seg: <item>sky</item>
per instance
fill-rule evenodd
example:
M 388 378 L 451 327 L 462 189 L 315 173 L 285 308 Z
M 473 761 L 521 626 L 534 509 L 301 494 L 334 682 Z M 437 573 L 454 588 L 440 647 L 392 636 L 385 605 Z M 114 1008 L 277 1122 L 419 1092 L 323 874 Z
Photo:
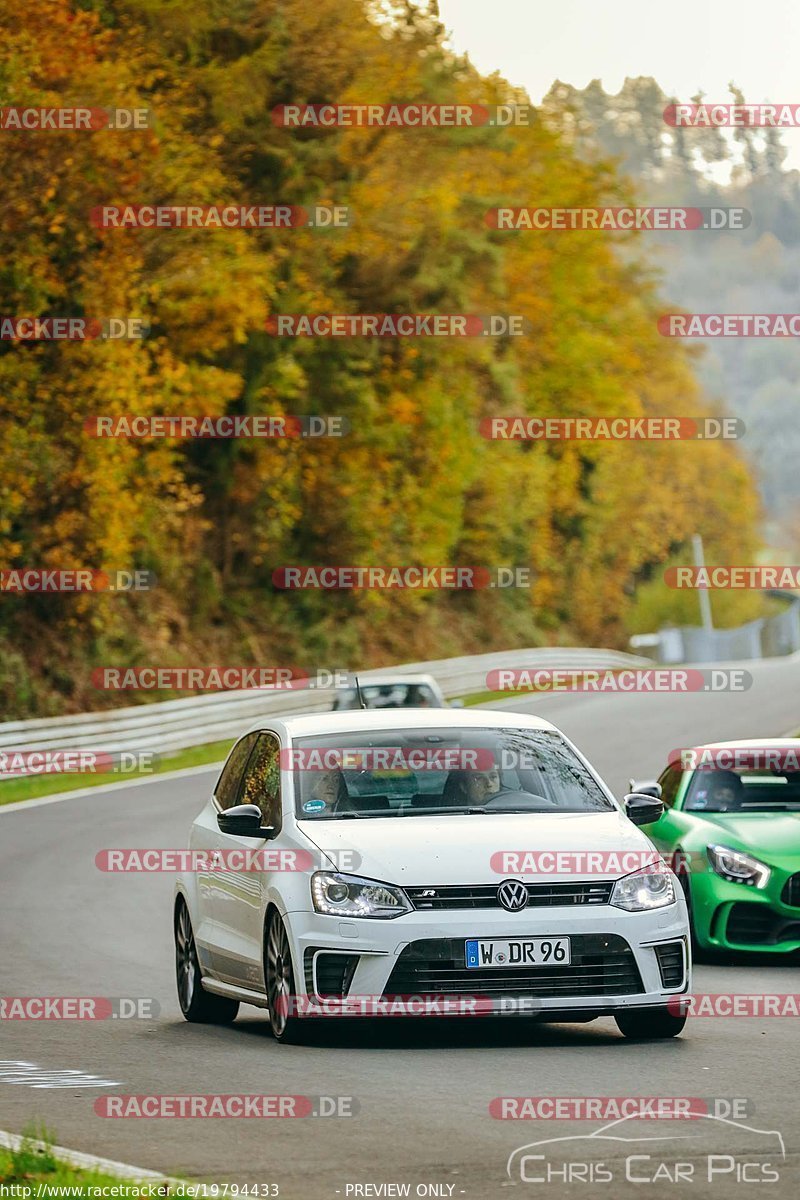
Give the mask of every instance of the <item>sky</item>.
M 482 74 L 497 70 L 513 84 L 525 87 L 534 103 L 539 103 L 556 78 L 580 88 L 599 77 L 606 92 L 617 93 L 627 75 L 653 76 L 665 92 L 686 100 L 701 90 L 709 101 L 730 102 L 727 86 L 731 79 L 743 90 L 746 100 L 800 104 L 800 0 L 641 0 L 439 0 L 440 14 L 455 50 L 466 52 Z M 800 168 L 800 127 L 783 132 L 789 155 L 787 166 Z

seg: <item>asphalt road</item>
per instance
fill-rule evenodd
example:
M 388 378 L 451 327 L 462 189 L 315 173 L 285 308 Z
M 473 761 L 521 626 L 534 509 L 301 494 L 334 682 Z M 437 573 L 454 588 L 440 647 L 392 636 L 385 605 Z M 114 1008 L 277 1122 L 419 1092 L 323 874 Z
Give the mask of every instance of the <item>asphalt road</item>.
M 489 1200 L 511 1187 L 518 1196 L 593 1197 L 644 1194 L 655 1197 L 786 1195 L 800 1186 L 800 1126 L 796 1098 L 800 1048 L 797 1023 L 787 1019 L 698 1019 L 674 1042 L 639 1045 L 622 1040 L 610 1019 L 581 1025 L 539 1026 L 516 1020 L 345 1023 L 315 1027 L 306 1046 L 281 1048 L 272 1041 L 263 1014 L 248 1008 L 229 1030 L 187 1025 L 180 1016 L 172 984 L 171 876 L 105 875 L 94 867 L 95 852 L 109 846 L 181 847 L 213 779 L 208 772 L 0 814 L 0 866 L 4 907 L 0 945 L 0 995 L 154 997 L 161 1009 L 155 1020 L 1 1022 L 0 1128 L 20 1132 L 33 1120 L 49 1127 L 60 1144 L 153 1169 L 205 1179 L 277 1185 L 284 1200 L 409 1194 Z M 621 795 L 629 778 L 657 775 L 672 748 L 726 737 L 779 735 L 800 727 L 800 661 L 745 664 L 754 676 L 754 687 L 741 694 L 559 695 L 501 702 L 502 708 L 534 709 L 564 729 Z M 494 1120 L 488 1112 L 492 1097 L 527 1096 L 693 1096 L 747 1100 L 749 1117 L 735 1125 L 716 1120 L 632 1122 L 609 1132 L 625 1141 L 577 1141 L 544 1148 L 549 1166 L 527 1160 L 526 1178 L 552 1171 L 550 1183 L 523 1182 L 517 1165 L 508 1176 L 505 1163 L 514 1149 L 537 1140 L 590 1135 L 604 1122 Z M 113 1120 L 94 1115 L 97 1096 L 117 1094 L 272 1093 L 354 1097 L 357 1115 L 275 1120 Z M 698 965 L 695 992 L 800 992 L 797 964 L 749 959 Z M 49 1071 L 75 1070 L 97 1078 L 90 1086 L 40 1087 L 33 1068 L 7 1068 L 21 1061 Z

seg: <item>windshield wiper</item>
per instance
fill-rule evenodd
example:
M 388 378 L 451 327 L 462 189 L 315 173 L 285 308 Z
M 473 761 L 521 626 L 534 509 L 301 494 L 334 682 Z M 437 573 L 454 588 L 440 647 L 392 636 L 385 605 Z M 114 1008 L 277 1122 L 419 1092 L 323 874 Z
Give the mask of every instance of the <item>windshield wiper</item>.
M 454 814 L 458 815 L 474 811 L 473 809 L 466 807 L 440 806 L 407 806 L 397 810 L 398 815 L 405 816 L 439 815 L 446 814 Z
M 446 806 L 437 807 L 433 806 L 429 807 L 420 806 L 418 807 L 407 807 L 397 810 L 399 814 L 405 816 L 434 815 L 469 815 L 475 813 L 486 813 L 492 811 L 480 806 L 466 806 L 462 807 Z

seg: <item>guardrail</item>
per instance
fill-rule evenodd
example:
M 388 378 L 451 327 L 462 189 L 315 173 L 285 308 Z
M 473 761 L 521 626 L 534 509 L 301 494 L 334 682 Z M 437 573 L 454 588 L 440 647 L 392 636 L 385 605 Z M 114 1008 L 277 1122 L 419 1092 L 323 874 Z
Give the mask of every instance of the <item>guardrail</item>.
M 125 751 L 148 751 L 162 754 L 238 736 L 247 726 L 263 716 L 330 710 L 335 692 L 333 688 L 302 688 L 287 690 L 255 689 L 211 694 L 99 712 L 44 719 L 0 723 L 0 750 L 19 749 L 39 750 L 94 749 L 114 753 Z M 652 665 L 651 660 L 612 650 L 572 648 L 539 648 L 413 663 L 357 673 L 362 681 L 391 672 L 399 675 L 423 673 L 433 674 L 448 699 L 483 691 L 487 672 L 500 668 L 603 669 Z
M 708 629 L 697 626 L 680 626 L 665 628 L 657 633 L 634 635 L 629 642 L 632 649 L 644 650 L 661 664 L 674 664 L 686 662 L 704 663 L 783 656 L 800 651 L 800 597 L 796 594 L 782 589 L 767 589 L 767 596 L 786 601 L 787 606 L 784 611 L 767 618 L 760 618 L 737 627 L 728 629 Z

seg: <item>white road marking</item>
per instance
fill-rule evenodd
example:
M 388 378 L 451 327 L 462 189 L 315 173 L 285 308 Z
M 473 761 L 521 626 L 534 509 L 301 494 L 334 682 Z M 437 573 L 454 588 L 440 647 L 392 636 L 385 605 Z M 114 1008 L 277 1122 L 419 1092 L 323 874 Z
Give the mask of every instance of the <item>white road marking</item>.
M 46 1068 L 34 1063 L 22 1060 L 0 1060 L 0 1084 L 19 1085 L 39 1089 L 49 1089 L 100 1088 L 120 1085 L 123 1081 L 110 1081 L 73 1069 L 54 1069 Z

